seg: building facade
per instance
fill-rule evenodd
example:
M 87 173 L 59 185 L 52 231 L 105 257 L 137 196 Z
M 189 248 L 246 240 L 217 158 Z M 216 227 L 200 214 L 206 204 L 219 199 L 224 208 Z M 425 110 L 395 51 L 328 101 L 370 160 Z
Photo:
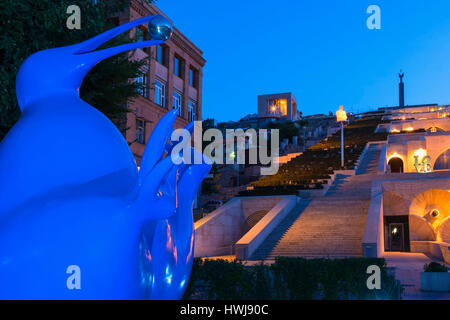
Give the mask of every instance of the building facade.
M 138 59 L 149 58 L 144 70 L 145 74 L 141 77 L 133 80 L 143 83 L 145 87 L 140 93 L 140 95 L 128 103 L 129 112 L 127 116 L 127 124 L 126 139 L 129 144 L 138 165 L 139 164 L 147 142 L 153 130 L 158 122 L 169 110 L 178 109 L 178 115 L 173 129 L 185 127 L 189 122 L 202 119 L 202 80 L 203 76 L 202 69 L 206 62 L 203 56 L 203 52 L 174 26 L 172 37 L 162 45 L 149 47 L 135 50 L 131 59 Z M 119 16 L 119 25 L 146 16 L 160 14 L 171 20 L 154 5 L 136 0 L 131 0 L 129 8 Z M 143 40 L 148 39 L 148 32 L 145 27 L 141 26 L 132 31 L 131 35 Z

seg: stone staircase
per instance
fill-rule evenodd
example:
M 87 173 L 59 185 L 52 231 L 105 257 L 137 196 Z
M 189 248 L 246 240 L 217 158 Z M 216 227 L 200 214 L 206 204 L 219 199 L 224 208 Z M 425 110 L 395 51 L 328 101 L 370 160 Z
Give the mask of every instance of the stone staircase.
M 367 151 L 363 154 L 358 166 L 355 171 L 356 175 L 372 173 L 377 173 L 377 168 L 380 155 L 383 144 L 381 143 L 374 143 L 369 145 Z
M 278 256 L 313 257 L 329 257 L 334 258 L 363 256 L 361 244 L 370 201 L 371 181 L 375 178 L 375 174 L 362 174 L 354 176 L 339 176 L 334 184 L 329 190 L 325 196 L 311 199 L 302 199 L 298 205 L 290 213 L 271 233 L 250 258 L 250 260 L 271 260 Z M 368 152 L 364 171 L 372 172 L 376 171 L 377 155 L 379 156 L 379 149 L 374 147 Z

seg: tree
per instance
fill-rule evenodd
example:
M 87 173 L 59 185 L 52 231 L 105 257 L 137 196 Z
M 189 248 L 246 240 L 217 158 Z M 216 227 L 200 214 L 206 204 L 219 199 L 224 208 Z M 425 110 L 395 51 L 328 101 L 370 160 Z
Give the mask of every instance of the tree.
M 222 185 L 218 184 L 221 174 L 218 169 L 217 164 L 213 163 L 210 173 L 213 175 L 211 178 L 205 178 L 203 182 L 202 183 L 202 193 L 205 195 L 209 195 L 217 193 L 219 193 L 221 186 Z
M 1 0 L 0 5 L 0 141 L 18 119 L 21 113 L 16 99 L 15 80 L 18 70 L 25 59 L 33 53 L 45 49 L 64 46 L 81 42 L 117 25 L 112 18 L 124 11 L 130 2 L 126 0 L 100 0 L 96 1 L 88 0 L 20 0 Z M 84 81 L 80 91 L 81 98 L 102 112 L 124 131 L 123 122 L 128 111 L 126 102 L 136 96 L 143 85 L 128 80 L 142 75 L 141 68 L 147 61 L 133 61 L 127 58 L 129 53 L 123 53 L 105 60 L 100 63 L 89 72 Z M 66 22 L 69 16 L 66 12 L 68 5 L 78 5 L 81 9 L 81 29 L 67 29 Z M 101 48 L 113 46 L 132 41 L 128 34 L 123 34 L 104 44 Z
M 270 122 L 268 126 L 268 129 L 279 129 L 280 131 L 280 138 L 281 140 L 286 139 L 292 139 L 293 136 L 298 136 L 299 134 L 299 125 L 296 125 L 296 123 L 291 121 L 287 121 L 285 122 Z

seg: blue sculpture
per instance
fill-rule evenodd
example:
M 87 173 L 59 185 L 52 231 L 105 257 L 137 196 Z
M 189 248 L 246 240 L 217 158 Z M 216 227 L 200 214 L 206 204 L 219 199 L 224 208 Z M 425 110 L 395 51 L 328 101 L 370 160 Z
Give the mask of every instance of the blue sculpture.
M 0 144 L 0 299 L 179 299 L 187 284 L 192 266 L 194 236 L 192 210 L 193 199 L 203 178 L 210 170 L 210 163 L 208 159 L 197 165 L 175 165 L 167 154 L 175 144 L 169 140 L 177 110 L 170 111 L 160 120 L 149 140 L 138 171 L 134 158 L 125 139 L 116 127 L 101 113 L 79 98 L 79 89 L 86 74 L 96 63 L 118 53 L 142 47 L 156 45 L 168 39 L 172 31 L 170 23 L 159 15 L 139 19 L 110 30 L 79 44 L 37 52 L 29 57 L 20 68 L 16 81 L 17 95 L 22 114 L 20 119 Z M 143 41 L 95 51 L 102 44 L 119 34 L 148 21 L 153 38 L 158 40 Z M 68 267 L 74 265 L 80 268 L 80 288 L 68 289 Z M 180 154 L 184 158 L 193 156 Z

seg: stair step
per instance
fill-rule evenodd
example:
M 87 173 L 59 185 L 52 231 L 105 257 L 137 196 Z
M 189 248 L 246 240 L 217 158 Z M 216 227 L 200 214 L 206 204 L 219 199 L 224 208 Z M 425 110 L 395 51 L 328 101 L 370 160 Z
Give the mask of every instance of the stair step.
M 375 153 L 368 158 L 373 165 L 365 168 L 374 171 L 373 174 L 363 174 L 336 180 L 336 185 L 331 186 L 326 196 L 301 201 L 271 233 L 252 255 L 251 260 L 273 259 L 279 256 L 306 257 L 362 257 L 362 249 L 361 244 L 365 223 L 370 202 L 371 182 L 375 173 L 379 155 L 379 151 L 375 152 L 375 147 L 371 147 L 366 154 Z

